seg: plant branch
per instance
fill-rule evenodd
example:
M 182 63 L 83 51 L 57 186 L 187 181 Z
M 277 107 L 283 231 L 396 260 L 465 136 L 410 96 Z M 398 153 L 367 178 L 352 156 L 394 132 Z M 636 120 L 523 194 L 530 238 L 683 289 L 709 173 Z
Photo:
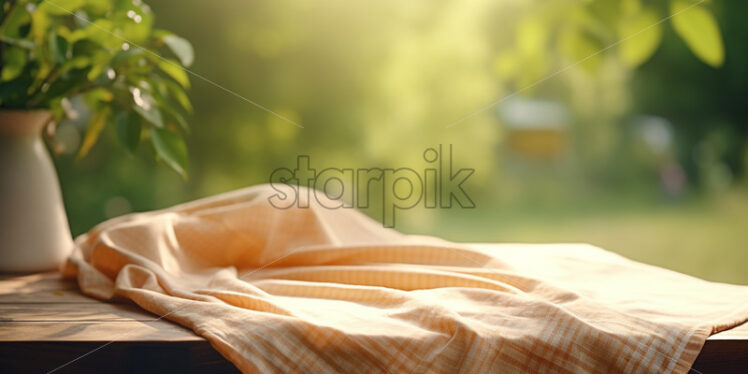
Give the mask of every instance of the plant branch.
M 81 94 L 85 93 L 94 89 L 98 88 L 107 87 L 104 85 L 99 84 L 95 84 L 92 82 L 88 82 L 87 84 L 83 85 L 77 89 L 73 90 L 67 94 L 66 93 L 66 97 L 72 97 Z
M 0 22 L 0 29 L 1 31 L 6 21 L 9 17 L 9 16 L 13 10 L 17 3 L 17 1 L 15 0 L 10 0 L 9 3 L 8 9 L 3 15 L 2 21 L 1 19 Z
M 55 68 L 45 78 L 39 86 L 38 90 L 29 101 L 28 107 L 33 108 L 40 104 L 43 98 L 46 93 L 45 91 L 45 87 L 49 87 L 54 80 L 58 77 L 60 72 L 59 68 Z

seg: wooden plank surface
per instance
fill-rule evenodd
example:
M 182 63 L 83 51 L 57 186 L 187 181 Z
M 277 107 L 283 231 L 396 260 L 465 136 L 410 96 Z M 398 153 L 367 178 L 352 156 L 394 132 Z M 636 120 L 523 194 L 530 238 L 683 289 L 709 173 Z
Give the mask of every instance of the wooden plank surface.
M 47 342 L 58 341 L 95 341 L 118 340 L 131 342 L 140 341 L 205 341 L 202 337 L 195 335 L 192 331 L 143 310 L 133 303 L 108 303 L 83 295 L 78 289 L 74 280 L 64 280 L 56 272 L 23 276 L 4 276 L 0 281 L 0 342 L 43 341 Z
M 84 303 L 84 305 L 69 303 L 52 304 L 32 303 L 27 304 L 23 303 L 0 304 L 0 322 L 43 322 L 66 321 L 72 322 L 99 321 L 113 322 L 126 321 L 141 321 L 145 322 L 154 320 L 158 317 L 143 310 L 136 305 L 128 304 L 112 304 L 100 302 L 96 303 Z
M 74 281 L 62 279 L 55 273 L 22 276 L 0 275 L 0 367 L 2 372 L 42 372 L 69 373 L 91 372 L 102 373 L 157 373 L 172 372 L 195 373 L 238 373 L 237 369 L 211 347 L 206 340 L 187 329 L 143 310 L 133 303 L 106 303 L 81 294 Z
M 236 372 L 235 367 L 219 355 L 206 340 L 187 329 L 145 311 L 131 303 L 105 303 L 81 294 L 73 280 L 62 280 L 57 272 L 22 276 L 0 275 L 0 366 L 19 371 L 50 371 L 92 350 L 98 351 L 62 368 L 59 372 L 88 370 L 114 372 L 157 372 L 161 371 L 202 372 Z M 748 365 L 748 323 L 739 327 L 713 336 L 708 339 L 693 368 L 704 373 L 716 372 L 742 372 Z

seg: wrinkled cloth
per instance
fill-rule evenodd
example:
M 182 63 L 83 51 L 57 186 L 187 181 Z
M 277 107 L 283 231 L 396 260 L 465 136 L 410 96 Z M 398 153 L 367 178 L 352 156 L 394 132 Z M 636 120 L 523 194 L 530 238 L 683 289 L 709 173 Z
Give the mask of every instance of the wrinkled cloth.
M 191 329 L 208 340 L 214 348 L 244 372 L 363 372 L 401 373 L 570 372 L 687 373 L 709 335 L 744 323 L 748 318 L 748 287 L 713 283 L 633 261 L 586 244 L 530 245 L 500 244 L 457 244 L 431 237 L 409 236 L 390 230 L 353 209 L 326 209 L 313 199 L 308 208 L 276 209 L 268 200 L 278 192 L 266 184 L 220 195 L 153 212 L 132 214 L 105 222 L 76 239 L 76 248 L 62 272 L 77 279 L 82 292 L 104 300 L 129 299 L 148 311 Z

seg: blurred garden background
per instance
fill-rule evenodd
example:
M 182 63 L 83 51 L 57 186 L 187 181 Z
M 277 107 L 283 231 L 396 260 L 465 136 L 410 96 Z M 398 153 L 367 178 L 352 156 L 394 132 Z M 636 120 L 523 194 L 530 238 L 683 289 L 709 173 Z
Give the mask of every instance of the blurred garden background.
M 415 209 L 398 212 L 397 229 L 410 233 L 431 234 L 462 242 L 588 242 L 641 261 L 716 281 L 748 284 L 748 22 L 748 3 L 736 0 L 687 1 L 591 0 L 449 0 L 383 1 L 148 0 L 157 27 L 172 30 L 192 42 L 196 56 L 191 70 L 304 126 L 299 128 L 193 76 L 189 94 L 196 109 L 190 119 L 188 179 L 155 162 L 145 146 L 133 154 L 118 144 L 114 128 L 106 129 L 87 157 L 76 161 L 75 150 L 80 144 L 80 121 L 60 123 L 56 136 L 70 151 L 55 158 L 73 234 L 83 233 L 102 220 L 130 212 L 150 210 L 267 181 L 274 168 L 295 167 L 297 155 L 310 155 L 313 168 L 426 167 L 421 155 L 429 147 L 452 144 L 454 166 L 476 169 L 464 187 L 477 206 L 473 209 Z M 378 209 L 365 212 L 380 219 Z

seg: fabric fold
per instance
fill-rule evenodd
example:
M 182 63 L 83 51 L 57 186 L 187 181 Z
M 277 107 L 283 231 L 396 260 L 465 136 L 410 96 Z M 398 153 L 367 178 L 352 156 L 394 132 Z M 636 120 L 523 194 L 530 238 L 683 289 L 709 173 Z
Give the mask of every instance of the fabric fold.
M 103 300 L 126 298 L 155 314 L 191 329 L 211 342 L 213 347 L 244 372 L 423 372 L 446 373 L 518 372 L 622 372 L 633 373 L 688 372 L 707 336 L 748 321 L 748 287 L 708 282 L 652 266 L 641 264 L 585 244 L 529 245 L 507 244 L 458 244 L 431 237 L 405 235 L 384 227 L 352 209 L 327 209 L 311 199 L 308 208 L 275 209 L 269 200 L 282 187 L 262 185 L 203 199 L 159 211 L 134 214 L 107 221 L 76 239 L 76 249 L 64 267 L 64 275 L 76 277 L 83 292 Z M 284 193 L 301 192 L 286 185 Z

